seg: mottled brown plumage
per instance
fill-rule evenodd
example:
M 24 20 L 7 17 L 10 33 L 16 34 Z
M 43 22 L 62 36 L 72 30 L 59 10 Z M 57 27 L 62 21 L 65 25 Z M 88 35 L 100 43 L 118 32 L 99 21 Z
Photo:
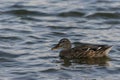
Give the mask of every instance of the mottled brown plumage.
M 56 46 L 52 48 L 52 50 L 60 48 L 62 48 L 62 52 L 61 50 L 59 56 L 62 58 L 74 59 L 79 58 L 85 58 L 83 57 L 88 58 L 102 57 L 107 56 L 107 55 L 111 49 L 112 46 L 104 45 L 98 45 L 86 44 L 82 44 L 73 48 L 71 46 L 71 42 L 68 40 L 70 39 L 64 38 L 63 39 L 62 38 Z

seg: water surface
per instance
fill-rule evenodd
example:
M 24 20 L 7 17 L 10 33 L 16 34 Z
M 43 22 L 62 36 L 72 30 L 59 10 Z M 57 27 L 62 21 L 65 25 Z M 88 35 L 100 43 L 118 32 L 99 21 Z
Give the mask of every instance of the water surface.
M 120 80 L 120 54 L 119 56 L 120 50 L 120 1 L 118 0 L 61 0 L 25 0 L 1 0 L 0 3 L 0 60 L 0 80 L 79 80 Z M 59 51 L 51 51 L 51 47 L 53 47 L 63 37 L 68 38 L 72 41 L 73 45 L 78 42 L 90 43 L 97 44 L 103 44 L 114 45 L 109 55 L 110 60 L 106 60 L 102 61 L 104 59 L 94 61 L 92 60 L 83 62 L 76 60 L 72 62 L 66 62 L 60 61 L 59 56 Z

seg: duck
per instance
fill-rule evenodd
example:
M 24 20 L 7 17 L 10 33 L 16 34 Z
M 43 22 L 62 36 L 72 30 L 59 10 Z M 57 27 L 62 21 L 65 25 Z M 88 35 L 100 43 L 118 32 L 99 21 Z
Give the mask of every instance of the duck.
M 55 45 L 52 49 L 52 50 L 61 49 L 60 53 L 59 54 L 60 58 L 65 59 L 73 59 L 88 58 L 96 58 L 107 57 L 109 52 L 110 52 L 110 51 L 112 47 L 111 45 L 104 45 L 96 44 L 82 43 L 78 46 L 72 47 L 71 41 L 70 40 L 66 38 L 62 38 L 58 43 L 58 44 Z

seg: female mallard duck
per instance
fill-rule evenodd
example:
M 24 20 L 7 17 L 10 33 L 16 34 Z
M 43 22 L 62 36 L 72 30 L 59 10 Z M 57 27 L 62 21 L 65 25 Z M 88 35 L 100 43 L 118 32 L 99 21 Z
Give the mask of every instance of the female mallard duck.
M 60 55 L 58 55 L 62 58 L 72 59 L 81 58 L 85 58 L 83 57 L 90 58 L 95 58 L 96 56 L 96 58 L 100 57 L 104 57 L 107 56 L 107 55 L 111 49 L 112 47 L 113 46 L 103 45 L 87 44 L 82 44 L 79 46 L 77 46 L 73 48 L 72 47 L 70 40 L 66 38 L 64 38 L 60 40 L 58 44 L 54 47 L 53 46 L 52 50 L 60 48 L 62 48 L 62 51 L 60 51 Z

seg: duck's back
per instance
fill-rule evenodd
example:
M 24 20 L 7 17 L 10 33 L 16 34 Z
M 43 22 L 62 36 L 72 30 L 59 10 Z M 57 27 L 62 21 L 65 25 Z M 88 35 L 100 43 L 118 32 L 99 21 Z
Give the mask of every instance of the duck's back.
M 63 58 L 70 58 L 68 59 L 75 58 L 81 58 L 85 57 L 89 58 L 94 57 L 102 57 L 107 55 L 111 49 L 111 46 L 103 45 L 96 45 L 86 44 L 82 44 L 84 45 L 77 46 L 73 48 L 66 50 L 61 51 L 60 53 L 60 57 Z

